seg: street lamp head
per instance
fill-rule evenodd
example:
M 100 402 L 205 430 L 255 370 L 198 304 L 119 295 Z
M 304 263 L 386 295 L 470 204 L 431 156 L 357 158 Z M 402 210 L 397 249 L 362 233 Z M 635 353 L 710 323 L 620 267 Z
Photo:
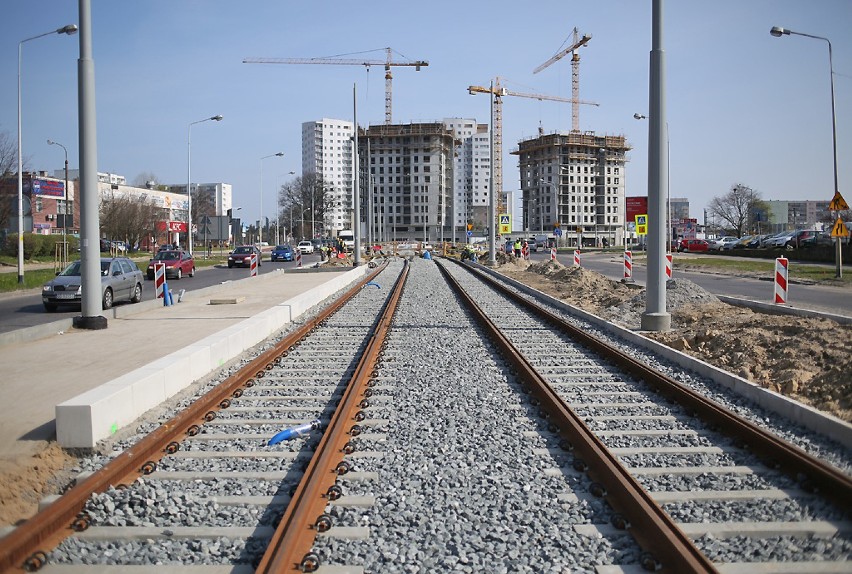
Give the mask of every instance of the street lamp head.
M 770 31 L 770 34 L 775 37 L 779 37 L 783 35 L 789 35 L 791 31 L 784 28 L 776 26 L 773 26 Z
M 223 116 L 221 115 L 217 115 L 210 118 L 208 119 L 216 121 L 221 121 L 223 118 Z
M 274 156 L 280 157 L 284 156 L 284 153 L 283 152 L 279 152 L 273 155 L 276 155 Z
M 633 115 L 634 119 L 639 120 L 643 119 L 647 119 L 645 115 L 638 113 L 634 113 Z
M 78 30 L 77 24 L 70 24 L 56 30 L 56 34 L 64 34 L 71 35 L 75 34 Z
M 297 172 L 294 171 L 291 171 L 290 170 L 289 175 L 293 175 Z
M 47 144 L 50 145 L 54 145 L 57 143 L 49 139 L 47 139 Z

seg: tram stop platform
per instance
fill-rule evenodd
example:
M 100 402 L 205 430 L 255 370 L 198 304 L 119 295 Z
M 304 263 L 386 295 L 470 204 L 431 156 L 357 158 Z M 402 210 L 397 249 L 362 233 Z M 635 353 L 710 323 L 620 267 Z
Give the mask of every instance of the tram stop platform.
M 120 306 L 104 311 L 108 328 L 101 330 L 72 329 L 70 318 L 40 328 L 40 332 L 20 335 L 0 341 L 0 359 L 3 365 L 3 390 L 6 400 L 0 402 L 0 462 L 37 453 L 45 442 L 55 438 L 65 448 L 89 448 L 137 419 L 143 413 L 217 369 L 293 321 L 316 304 L 365 275 L 370 270 L 365 266 L 277 271 L 196 290 L 184 281 L 179 285 L 188 287 L 178 303 L 178 290 L 171 286 L 175 303 L 165 307 L 162 299 Z

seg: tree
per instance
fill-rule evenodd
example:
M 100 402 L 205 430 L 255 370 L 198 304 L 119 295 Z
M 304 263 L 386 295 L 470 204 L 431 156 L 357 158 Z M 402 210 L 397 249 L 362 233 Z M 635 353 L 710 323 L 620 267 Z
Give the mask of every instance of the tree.
M 129 195 L 111 193 L 102 197 L 99 209 L 100 224 L 101 230 L 109 240 L 124 240 L 129 247 L 139 244 L 142 238 L 151 234 L 157 219 L 157 209 L 151 199 L 141 200 L 137 197 Z
M 723 196 L 713 198 L 708 206 L 708 211 L 714 220 L 721 221 L 725 231 L 740 237 L 751 229 L 751 225 L 756 221 L 756 214 L 761 213 L 768 214 L 768 206 L 762 199 L 760 193 L 743 184 L 734 184 L 729 192 Z
M 313 173 L 308 173 L 303 176 L 294 178 L 293 182 L 282 185 L 278 194 L 278 205 L 282 219 L 279 223 L 285 228 L 293 227 L 289 233 L 294 237 L 310 237 L 312 227 L 310 221 L 314 222 L 313 230 L 327 236 L 327 230 L 325 225 L 327 213 L 333 209 L 333 199 L 332 195 L 325 185 L 321 177 Z M 305 220 L 304 228 L 302 228 L 303 215 Z
M 17 172 L 17 149 L 16 142 L 5 132 L 0 132 L 0 176 L 9 176 Z

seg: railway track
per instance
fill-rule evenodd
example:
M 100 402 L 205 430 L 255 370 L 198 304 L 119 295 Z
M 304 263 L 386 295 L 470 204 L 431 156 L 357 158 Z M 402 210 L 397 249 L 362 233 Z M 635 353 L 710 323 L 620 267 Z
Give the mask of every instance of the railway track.
M 442 570 L 505 572 L 610 572 L 649 569 L 671 572 L 741 572 L 760 562 L 767 572 L 849 572 L 850 453 L 836 452 L 834 461 L 843 471 L 778 442 L 764 447 L 765 432 L 730 431 L 726 412 L 705 399 L 673 395 L 696 377 L 676 371 L 656 382 L 647 365 L 661 362 L 628 348 L 626 358 L 616 359 L 610 354 L 620 343 L 575 342 L 579 335 L 553 317 L 531 312 L 463 268 L 441 264 L 499 331 L 488 334 L 464 305 L 465 295 L 451 291 L 433 263 L 415 259 L 409 269 L 398 260 L 354 289 L 354 294 L 221 382 L 194 415 L 179 414 L 152 433 L 176 435 L 155 448 L 144 437 L 107 465 L 128 467 L 120 481 L 88 478 L 100 492 L 57 519 L 55 532 L 29 536 L 47 551 L 17 542 L 47 522 L 44 512 L 0 542 L 3 571 L 29 566 L 44 572 L 126 572 L 131 567 L 173 572 L 422 572 Z M 272 447 L 266 444 L 277 432 L 319 419 L 318 428 Z M 831 449 L 814 438 L 806 438 L 817 449 Z

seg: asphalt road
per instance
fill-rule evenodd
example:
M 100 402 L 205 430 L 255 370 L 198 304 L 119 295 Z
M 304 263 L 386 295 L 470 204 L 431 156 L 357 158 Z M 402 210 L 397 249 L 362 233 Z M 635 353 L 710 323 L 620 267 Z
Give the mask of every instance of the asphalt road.
M 771 276 L 760 279 L 719 274 L 715 274 L 710 271 L 690 272 L 674 269 L 672 278 L 684 277 L 713 294 L 740 298 L 767 303 L 772 303 L 774 299 L 774 283 Z M 852 317 L 852 291 L 848 288 L 798 284 L 794 282 L 788 286 L 788 305 L 795 307 L 800 307 L 835 314 Z M 581 257 L 581 266 L 585 268 L 602 274 L 614 280 L 621 280 L 624 275 L 623 255 L 619 254 L 595 252 L 584 252 Z M 645 286 L 647 278 L 647 269 L 644 264 L 633 264 L 633 278 L 636 283 Z M 563 252 L 558 255 L 558 260 L 564 265 L 573 265 L 573 255 Z M 541 261 L 549 259 L 549 253 L 541 251 L 530 255 L 532 261 Z M 675 254 L 674 262 L 681 254 Z
M 5 295 L 0 298 L 0 333 L 54 321 L 61 318 L 79 316 L 79 308 L 65 307 L 54 313 L 46 312 L 41 301 L 40 290 L 36 289 L 21 295 Z M 704 272 L 699 273 L 674 270 L 674 277 L 685 277 L 713 294 L 747 299 L 771 304 L 774 296 L 774 285 L 768 276 L 765 280 Z M 852 289 L 814 285 L 803 285 L 792 283 L 788 288 L 788 305 L 852 317 Z M 225 282 L 247 277 L 250 270 L 246 268 L 229 268 L 222 266 L 198 269 L 194 278 L 186 277 L 179 281 L 171 280 L 169 284 L 172 291 L 198 289 Z M 600 273 L 614 280 L 623 279 L 623 260 L 620 255 L 609 253 L 587 252 L 582 255 L 581 263 L 583 267 Z M 267 258 L 259 268 L 259 274 L 267 273 L 277 269 L 290 269 L 296 267 L 296 262 L 271 262 Z M 639 285 L 646 285 L 646 266 L 637 263 L 633 269 L 633 278 Z M 154 299 L 153 281 L 145 281 L 143 288 L 143 300 Z M 319 261 L 319 254 L 303 255 L 303 267 Z M 549 259 L 549 252 L 531 253 L 531 260 L 538 261 Z M 573 265 L 572 256 L 567 253 L 560 253 L 558 259 L 565 265 Z M 130 303 L 119 303 L 116 305 L 130 305 Z
M 80 307 L 64 306 L 55 312 L 47 312 L 42 303 L 40 289 L 34 289 L 22 294 L 3 294 L 0 298 L 0 333 L 10 332 L 19 329 L 81 315 Z M 225 265 L 197 269 L 194 277 L 185 277 L 178 281 L 173 279 L 168 281 L 171 291 L 176 294 L 180 289 L 193 290 L 247 277 L 251 274 L 249 269 L 245 267 L 229 268 Z M 296 267 L 296 262 L 270 262 L 266 253 L 265 258 L 258 270 L 260 275 L 279 269 L 290 269 Z M 155 297 L 154 282 L 146 280 L 143 284 L 143 301 L 151 300 Z M 319 261 L 319 254 L 302 256 L 303 267 Z M 132 305 L 131 303 L 121 302 L 115 306 Z

